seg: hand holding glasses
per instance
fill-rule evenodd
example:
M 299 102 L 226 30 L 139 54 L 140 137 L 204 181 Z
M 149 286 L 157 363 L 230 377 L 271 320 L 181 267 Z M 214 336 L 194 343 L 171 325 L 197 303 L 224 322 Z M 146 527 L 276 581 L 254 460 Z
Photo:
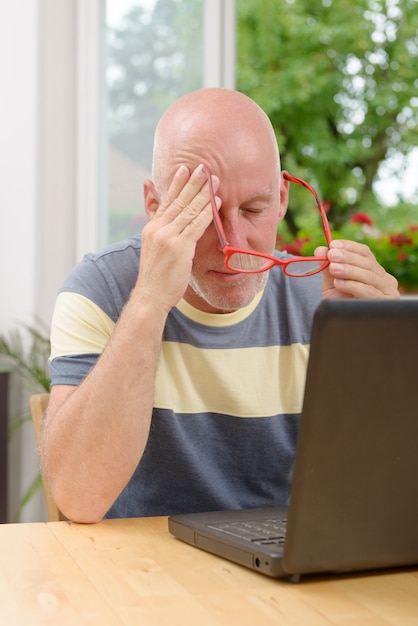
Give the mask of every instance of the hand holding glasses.
M 321 272 L 330 264 L 327 256 L 309 257 L 293 257 L 282 259 L 259 252 L 232 247 L 228 243 L 216 205 L 213 189 L 211 175 L 208 167 L 204 164 L 203 169 L 208 181 L 214 223 L 225 257 L 225 265 L 228 269 L 236 272 L 249 274 L 267 271 L 275 265 L 280 265 L 284 274 L 293 277 L 305 277 Z M 295 177 L 284 171 L 283 176 L 285 180 L 304 186 L 312 193 L 321 216 L 323 228 L 328 248 L 332 240 L 329 224 L 322 204 L 315 190 L 306 182 L 299 178 Z

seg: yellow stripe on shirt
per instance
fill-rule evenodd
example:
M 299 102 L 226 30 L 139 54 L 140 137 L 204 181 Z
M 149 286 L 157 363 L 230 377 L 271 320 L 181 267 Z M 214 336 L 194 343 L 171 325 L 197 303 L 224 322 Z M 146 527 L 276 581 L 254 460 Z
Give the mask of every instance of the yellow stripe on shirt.
M 309 346 L 296 343 L 290 346 L 254 347 L 227 350 L 201 349 L 173 342 L 164 342 L 157 376 L 154 406 L 163 409 L 171 409 L 179 413 L 196 413 L 211 412 L 242 417 L 257 417 L 300 413 L 302 406 Z
M 309 346 L 298 343 L 287 346 L 253 347 L 219 350 L 198 348 L 184 343 L 163 341 L 155 388 L 155 407 L 188 414 L 208 412 L 244 417 L 257 417 L 301 413 Z M 102 354 L 116 324 L 99 307 L 86 297 L 72 292 L 62 292 L 57 299 L 52 327 L 51 344 L 51 358 L 84 354 Z
M 53 316 L 51 336 L 51 358 L 84 354 L 101 354 L 114 329 L 115 323 L 94 302 L 79 294 L 71 292 L 63 292 L 58 295 Z

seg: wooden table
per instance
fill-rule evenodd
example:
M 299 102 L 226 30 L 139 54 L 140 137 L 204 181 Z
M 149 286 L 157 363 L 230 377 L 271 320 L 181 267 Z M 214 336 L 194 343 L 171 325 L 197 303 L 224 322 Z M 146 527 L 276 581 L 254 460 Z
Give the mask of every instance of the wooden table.
M 137 626 L 251 626 L 329 626 L 337 623 L 346 626 L 405 626 L 418 624 L 418 570 L 368 575 L 311 579 L 298 584 L 273 580 L 182 543 L 168 534 L 166 517 L 104 521 L 95 525 L 81 525 L 64 522 L 0 525 L 0 624 L 14 626 L 78 626 L 91 625 L 112 626 L 128 625 Z

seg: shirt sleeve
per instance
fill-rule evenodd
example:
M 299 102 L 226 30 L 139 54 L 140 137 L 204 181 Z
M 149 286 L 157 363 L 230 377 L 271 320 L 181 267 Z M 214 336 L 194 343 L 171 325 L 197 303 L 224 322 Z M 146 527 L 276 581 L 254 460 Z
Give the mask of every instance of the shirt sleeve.
M 96 304 L 84 296 L 73 292 L 63 292 L 58 295 L 53 315 L 51 327 L 51 353 L 49 362 L 51 373 L 51 384 L 79 384 L 97 360 L 104 349 L 113 331 L 115 324 L 107 314 Z

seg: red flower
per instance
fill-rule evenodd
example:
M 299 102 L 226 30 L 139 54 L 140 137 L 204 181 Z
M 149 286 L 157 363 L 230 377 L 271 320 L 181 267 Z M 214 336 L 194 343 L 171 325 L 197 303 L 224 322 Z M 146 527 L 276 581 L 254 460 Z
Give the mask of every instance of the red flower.
M 397 233 L 399 234 L 390 235 L 390 239 L 389 240 L 391 245 L 393 245 L 399 247 L 399 248 L 405 245 L 411 245 L 413 244 L 413 240 L 412 238 L 407 236 L 403 233 Z
M 289 253 L 290 254 L 297 256 L 301 256 L 302 254 L 302 247 L 305 243 L 309 241 L 309 238 L 294 238 L 296 239 L 292 242 L 288 244 L 283 244 L 280 248 L 281 251 L 285 251 Z
M 370 217 L 370 216 L 363 212 L 357 212 L 355 213 L 354 213 L 350 220 L 352 223 L 365 224 L 372 226 L 373 225 L 373 221 Z
M 408 254 L 404 252 L 400 252 L 398 255 L 398 260 L 401 261 L 406 261 L 408 258 Z
M 411 233 L 412 232 L 418 231 L 418 224 L 411 224 L 413 225 L 409 225 L 408 229 Z

